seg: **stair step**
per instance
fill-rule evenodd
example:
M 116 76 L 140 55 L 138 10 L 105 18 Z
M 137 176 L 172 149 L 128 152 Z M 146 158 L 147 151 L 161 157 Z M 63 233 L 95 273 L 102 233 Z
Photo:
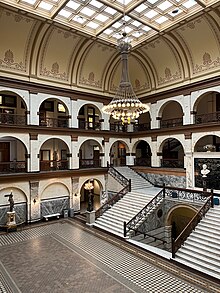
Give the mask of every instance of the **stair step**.
M 207 249 L 205 250 L 195 246 L 187 244 L 186 244 L 181 248 L 184 248 L 180 251 L 183 253 L 189 254 L 196 255 L 196 257 L 204 261 L 209 262 L 209 261 L 213 263 L 214 264 L 218 265 L 220 269 L 220 263 L 218 262 L 216 262 L 216 258 L 219 253 L 215 252 L 213 253 L 210 248 L 210 250 Z
M 219 250 L 219 246 L 216 242 L 212 242 L 203 238 L 204 237 L 198 237 L 198 235 L 194 235 L 193 233 L 193 237 L 189 237 L 185 243 L 184 245 L 188 244 L 186 243 L 191 243 L 193 246 L 193 244 L 198 246 L 202 246 L 203 248 L 203 246 L 208 249 L 212 249 L 220 251 Z

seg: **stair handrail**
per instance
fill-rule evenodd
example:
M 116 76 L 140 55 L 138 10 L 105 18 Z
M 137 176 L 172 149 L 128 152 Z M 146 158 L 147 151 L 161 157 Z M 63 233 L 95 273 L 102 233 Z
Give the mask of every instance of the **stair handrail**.
M 195 228 L 211 207 L 214 207 L 213 198 L 213 190 L 211 190 L 211 194 L 208 198 L 204 204 L 195 215 L 183 230 L 174 241 L 173 235 L 172 238 L 172 258 L 175 258 L 175 255 L 177 251 Z
M 165 196 L 164 190 L 162 189 L 145 205 L 140 212 L 137 213 L 128 223 L 124 222 L 124 237 L 126 237 L 128 232 L 131 230 L 135 231 L 136 230 L 135 227 L 143 218 L 146 218 L 147 214 L 152 210 L 155 208 L 155 207 Z
M 109 174 L 115 179 L 123 186 L 126 187 L 127 185 L 128 183 L 129 185 L 129 181 L 132 181 L 128 179 L 112 166 L 111 167 L 108 163 L 107 165 Z
M 130 191 L 130 181 L 125 187 L 114 196 L 105 203 L 97 210 L 96 209 L 95 215 L 95 219 L 97 219 L 99 217 L 107 210 L 122 198 L 123 198 L 124 195 Z

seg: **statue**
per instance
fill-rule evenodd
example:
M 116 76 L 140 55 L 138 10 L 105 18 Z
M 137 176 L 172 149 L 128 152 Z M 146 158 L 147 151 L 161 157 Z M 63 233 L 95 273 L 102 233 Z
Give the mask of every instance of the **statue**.
M 202 165 L 202 170 L 201 171 L 202 177 L 207 177 L 207 173 L 208 174 L 211 172 L 209 171 L 211 170 L 207 169 L 207 165 L 205 164 Z
M 5 195 L 5 197 L 9 197 L 8 202 L 9 200 L 10 206 L 10 210 L 8 211 L 13 212 L 14 208 L 14 203 L 13 196 L 12 192 L 9 194 Z

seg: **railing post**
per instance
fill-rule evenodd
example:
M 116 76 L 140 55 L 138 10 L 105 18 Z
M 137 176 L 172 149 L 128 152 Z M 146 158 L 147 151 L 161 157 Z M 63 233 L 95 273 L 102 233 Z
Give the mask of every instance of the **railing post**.
M 129 192 L 131 192 L 131 179 L 129 179 Z
M 165 183 L 163 183 L 163 198 L 165 198 Z
M 211 189 L 211 206 L 213 209 L 214 205 L 214 198 L 213 189 Z
M 172 251 L 172 258 L 175 258 L 175 240 L 171 235 L 171 239 Z
M 124 220 L 123 227 L 124 233 L 124 237 L 126 237 L 126 222 Z

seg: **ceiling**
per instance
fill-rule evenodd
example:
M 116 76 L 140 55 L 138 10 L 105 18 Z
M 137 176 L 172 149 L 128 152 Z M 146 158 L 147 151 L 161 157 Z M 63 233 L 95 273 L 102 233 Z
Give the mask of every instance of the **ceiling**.
M 133 47 L 134 47 L 146 41 L 152 37 L 158 35 L 162 32 L 173 28 L 177 24 L 187 18 L 219 1 L 213 0 L 137 0 L 73 0 L 0 0 L 1 2 L 14 7 L 40 16 L 45 18 L 67 26 L 74 30 L 83 32 L 95 38 L 101 39 L 113 44 L 117 44 L 117 40 L 121 38 L 124 31 L 125 31 Z

